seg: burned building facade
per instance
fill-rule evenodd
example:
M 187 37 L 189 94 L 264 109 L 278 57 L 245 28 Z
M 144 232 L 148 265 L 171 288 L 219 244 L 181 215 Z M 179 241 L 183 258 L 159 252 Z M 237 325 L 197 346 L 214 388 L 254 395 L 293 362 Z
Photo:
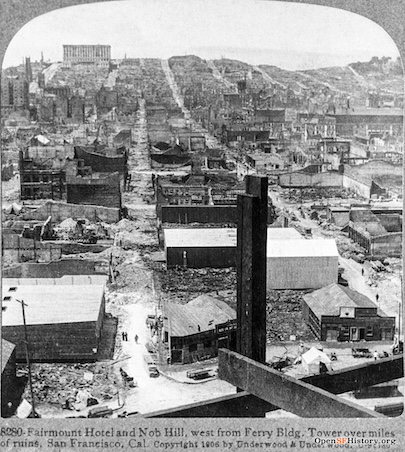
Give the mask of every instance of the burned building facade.
M 59 160 L 56 158 L 59 153 L 58 149 L 53 147 L 46 147 L 45 149 L 33 148 L 29 148 L 19 153 L 21 200 L 48 199 L 62 199 L 64 194 L 66 174 L 62 163 L 57 165 Z

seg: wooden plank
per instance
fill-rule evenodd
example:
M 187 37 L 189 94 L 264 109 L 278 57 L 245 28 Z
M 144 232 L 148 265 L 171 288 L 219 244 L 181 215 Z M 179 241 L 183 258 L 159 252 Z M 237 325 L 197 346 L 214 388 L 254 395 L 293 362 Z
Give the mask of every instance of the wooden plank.
M 320 375 L 315 375 L 303 378 L 302 381 L 336 394 L 359 389 L 366 386 L 403 377 L 403 355 L 397 355 L 392 358 L 358 365 L 345 369 Z M 244 391 L 237 394 L 212 399 L 205 401 L 151 413 L 146 414 L 145 417 L 263 417 L 265 413 L 279 409 L 279 408 Z
M 208 400 L 185 405 L 149 413 L 143 415 L 143 417 L 150 418 L 180 418 L 188 417 L 192 418 L 199 417 L 239 417 L 248 418 L 265 417 L 265 413 L 279 409 L 267 402 L 245 392 L 239 393 L 220 397 Z
M 358 390 L 367 387 L 395 379 L 404 377 L 404 369 L 403 354 L 372 361 L 367 363 L 354 366 L 336 371 L 328 372 L 324 374 L 312 375 L 299 380 L 305 382 L 334 394 L 338 394 L 350 391 Z
M 322 389 L 317 388 L 309 384 L 285 375 L 253 360 L 231 351 L 224 349 L 219 349 L 219 378 L 224 380 L 259 398 L 301 417 L 323 418 L 328 417 L 336 418 L 359 417 L 384 417 L 379 414 L 338 397 Z

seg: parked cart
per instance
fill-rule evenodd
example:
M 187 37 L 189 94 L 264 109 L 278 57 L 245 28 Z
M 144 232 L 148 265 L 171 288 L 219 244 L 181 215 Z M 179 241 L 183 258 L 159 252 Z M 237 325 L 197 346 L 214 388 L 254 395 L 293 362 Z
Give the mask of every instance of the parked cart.
M 353 357 L 358 358 L 372 358 L 373 354 L 371 352 L 368 348 L 352 348 L 352 353 Z

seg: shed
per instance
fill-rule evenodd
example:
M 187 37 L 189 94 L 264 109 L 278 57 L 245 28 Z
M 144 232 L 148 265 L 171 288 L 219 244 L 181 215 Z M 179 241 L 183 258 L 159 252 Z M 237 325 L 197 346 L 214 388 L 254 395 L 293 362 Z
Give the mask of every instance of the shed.
M 319 240 L 315 239 L 311 240 L 294 239 L 282 240 L 267 240 L 267 288 L 279 290 L 286 289 L 316 289 L 338 281 L 338 258 L 339 256 L 335 240 L 331 239 Z
M 39 362 L 90 361 L 96 361 L 105 309 L 104 284 L 91 284 L 77 285 L 73 283 L 61 285 L 56 278 L 55 281 L 41 281 L 49 284 L 27 285 L 9 285 L 4 279 L 2 290 L 2 337 L 16 344 L 16 361 L 25 361 L 24 328 L 21 305 L 17 300 L 25 301 L 25 313 L 30 350 L 31 360 Z
M 307 374 L 318 374 L 320 370 L 320 362 L 326 365 L 327 370 L 331 370 L 331 361 L 327 355 L 322 351 L 314 347 L 313 347 L 302 355 L 302 365 L 304 369 Z
M 163 307 L 164 319 L 165 341 L 169 343 L 172 361 L 185 363 L 194 361 L 201 358 L 211 356 L 216 356 L 218 349 L 218 343 L 216 333 L 216 326 L 232 321 L 236 319 L 236 312 L 223 301 L 207 295 L 202 295 L 183 305 L 171 302 L 166 302 Z

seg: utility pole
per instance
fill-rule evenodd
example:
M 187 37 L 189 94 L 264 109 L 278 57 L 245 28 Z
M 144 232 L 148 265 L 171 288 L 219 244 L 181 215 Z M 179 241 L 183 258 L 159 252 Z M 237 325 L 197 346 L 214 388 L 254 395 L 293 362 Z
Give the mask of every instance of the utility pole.
M 23 300 L 19 300 L 15 300 L 20 303 L 22 308 L 23 321 L 24 327 L 25 338 L 26 354 L 26 358 L 28 369 L 28 376 L 30 388 L 31 395 L 32 415 L 33 417 L 37 417 L 35 410 L 34 392 L 33 391 L 32 379 L 31 366 L 29 356 L 28 335 L 25 314 L 25 306 L 27 306 Z

